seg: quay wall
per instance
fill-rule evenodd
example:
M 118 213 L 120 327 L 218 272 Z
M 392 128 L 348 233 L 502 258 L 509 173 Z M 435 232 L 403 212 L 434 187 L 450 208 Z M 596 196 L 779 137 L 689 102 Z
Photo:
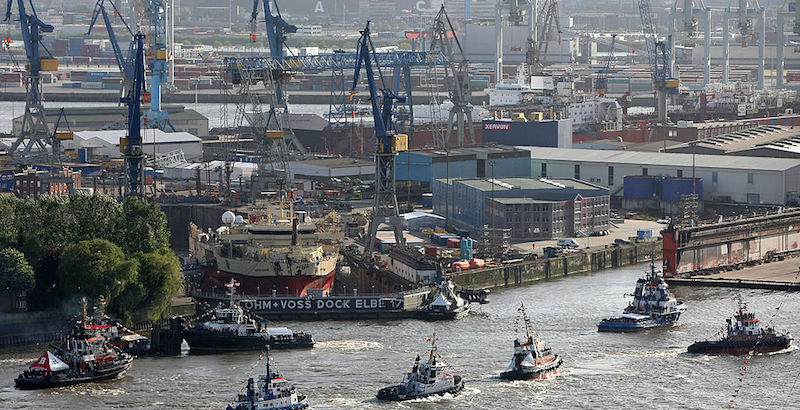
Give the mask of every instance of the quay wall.
M 541 258 L 532 260 L 459 272 L 451 276 L 457 285 L 467 288 L 491 288 L 520 285 L 581 273 L 597 271 L 646 262 L 650 256 L 661 250 L 661 241 L 636 243 L 626 246 L 593 250 L 582 253 L 545 259 Z

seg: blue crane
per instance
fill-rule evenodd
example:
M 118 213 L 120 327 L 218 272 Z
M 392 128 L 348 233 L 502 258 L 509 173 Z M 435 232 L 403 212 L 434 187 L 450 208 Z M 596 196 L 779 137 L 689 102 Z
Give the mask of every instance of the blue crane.
M 656 92 L 656 105 L 657 119 L 660 124 L 666 124 L 668 120 L 667 115 L 667 104 L 666 99 L 668 93 L 676 93 L 680 82 L 672 76 L 670 65 L 671 58 L 670 53 L 670 48 L 662 41 L 658 40 L 653 22 L 652 13 L 649 0 L 636 0 L 638 5 L 644 33 L 649 64 L 653 83 L 653 87 Z
M 604 96 L 607 90 L 608 77 L 613 59 L 616 41 L 616 34 L 612 34 L 612 37 L 609 49 L 609 53 L 605 63 L 602 69 L 598 74 L 597 80 L 595 88 L 598 95 L 602 97 Z
M 128 88 L 133 77 L 133 57 L 134 42 L 133 33 L 129 26 L 122 17 L 119 11 L 113 1 L 107 0 L 97 0 L 92 16 L 89 28 L 86 35 L 90 35 L 98 17 L 102 14 L 103 19 L 119 70 L 123 78 L 123 82 L 122 95 L 125 95 Z M 128 49 L 127 57 L 123 53 L 112 26 L 112 20 L 105 6 L 106 1 L 108 1 L 113 9 L 113 15 L 120 19 L 131 38 Z
M 369 254 L 374 250 L 378 225 L 388 219 L 393 228 L 397 245 L 404 245 L 402 230 L 402 222 L 399 216 L 395 185 L 395 174 L 394 170 L 395 158 L 398 151 L 407 149 L 408 143 L 408 136 L 403 134 L 396 134 L 392 120 L 392 109 L 395 101 L 405 103 L 405 98 L 397 95 L 386 84 L 375 54 L 375 50 L 370 37 L 370 21 L 367 21 L 365 29 L 361 31 L 361 35 L 357 45 L 357 56 L 352 85 L 350 93 L 350 99 L 355 94 L 359 79 L 362 63 L 366 74 L 372 109 L 376 144 L 376 169 L 375 194 L 366 247 Z M 378 72 L 381 88 L 377 87 L 374 70 Z M 373 70 L 373 61 L 376 62 Z
M 291 24 L 285 21 L 282 17 L 276 0 L 262 0 L 264 9 L 267 38 L 270 50 L 270 57 L 273 59 L 282 59 L 284 56 L 284 51 L 288 47 L 286 43 L 287 34 L 297 33 L 297 26 Z M 275 83 L 275 92 L 279 104 L 285 103 L 282 88 L 285 72 L 278 70 L 273 70 L 273 74 Z M 253 7 L 250 21 L 251 29 L 251 38 L 254 42 L 256 38 L 255 31 L 255 26 L 258 21 L 259 5 L 259 0 L 253 0 Z M 273 8 L 275 13 L 273 16 Z
M 170 49 L 168 45 L 168 8 L 166 0 L 148 0 L 147 7 L 150 23 L 151 48 L 152 55 L 148 54 L 148 64 L 151 74 L 149 99 L 150 109 L 146 111 L 143 120 L 145 125 L 149 128 L 158 128 L 164 131 L 176 131 L 169 119 L 168 112 L 162 109 L 161 103 L 162 97 L 162 89 L 168 80 L 168 65 Z
M 146 86 L 145 81 L 144 55 L 143 51 L 145 35 L 138 33 L 134 36 L 134 58 L 132 66 L 132 85 L 125 96 L 119 100 L 128 107 L 127 128 L 127 135 L 119 144 L 125 160 L 126 176 L 125 195 L 133 195 L 144 196 L 144 154 L 142 148 L 142 140 L 141 131 L 142 123 L 141 119 L 142 115 L 141 105 Z
M 32 0 L 27 1 L 31 11 L 26 10 L 26 0 L 16 0 L 22 36 L 28 62 L 24 76 L 26 89 L 26 103 L 22 126 L 19 134 L 10 148 L 10 155 L 15 162 L 22 163 L 29 163 L 33 161 L 35 155 L 47 155 L 47 146 L 51 146 L 51 153 L 53 157 L 60 159 L 61 155 L 59 138 L 55 138 L 56 132 L 51 133 L 45 117 L 42 94 L 41 71 L 54 71 L 58 69 L 58 62 L 41 43 L 43 33 L 49 33 L 54 31 L 54 27 L 42 21 L 37 15 Z M 10 21 L 12 15 L 14 0 L 8 0 L 4 22 Z M 40 48 L 44 49 L 47 56 L 43 57 Z M 24 145 L 22 152 L 17 151 L 20 145 Z M 38 152 L 32 153 L 34 146 Z

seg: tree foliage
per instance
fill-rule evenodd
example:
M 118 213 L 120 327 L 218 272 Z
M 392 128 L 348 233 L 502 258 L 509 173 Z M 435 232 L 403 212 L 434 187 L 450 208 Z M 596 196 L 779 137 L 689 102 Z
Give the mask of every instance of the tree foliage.
M 170 250 L 163 249 L 158 251 L 147 253 L 138 253 L 137 258 L 139 265 L 139 282 L 143 286 L 146 293 L 146 299 L 151 315 L 154 317 L 160 316 L 168 306 L 172 297 L 180 292 L 183 288 L 183 282 L 179 260 L 175 254 Z
M 57 272 L 60 290 L 65 297 L 82 296 L 93 300 L 102 296 L 111 301 L 122 293 L 128 285 L 138 278 L 137 262 L 126 258 L 122 250 L 114 244 L 104 239 L 95 239 L 88 241 L 83 241 L 65 246 Z
M 122 213 L 118 230 L 120 237 L 118 244 L 129 254 L 140 252 L 148 253 L 169 247 L 169 231 L 166 216 L 157 204 L 152 202 L 130 196 L 122 206 Z
M 13 248 L 5 248 L 0 253 L 0 291 L 8 290 L 12 292 L 24 291 L 26 292 L 32 290 L 35 285 L 35 279 L 33 269 L 26 260 L 24 254 Z

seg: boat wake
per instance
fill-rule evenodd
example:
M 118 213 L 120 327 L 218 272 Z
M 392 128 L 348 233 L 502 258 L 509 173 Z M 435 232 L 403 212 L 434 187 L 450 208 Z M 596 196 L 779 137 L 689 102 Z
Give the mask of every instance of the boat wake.
M 381 349 L 384 347 L 382 343 L 370 341 L 354 340 L 337 340 L 329 341 L 317 342 L 315 345 L 315 350 L 324 349 L 355 352 L 359 351 L 376 350 Z

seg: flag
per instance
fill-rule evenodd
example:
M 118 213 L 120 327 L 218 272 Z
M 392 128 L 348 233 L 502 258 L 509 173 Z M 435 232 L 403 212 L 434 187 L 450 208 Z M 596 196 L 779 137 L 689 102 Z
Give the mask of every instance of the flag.
M 259 360 L 262 360 L 263 356 L 263 353 L 259 353 Z

